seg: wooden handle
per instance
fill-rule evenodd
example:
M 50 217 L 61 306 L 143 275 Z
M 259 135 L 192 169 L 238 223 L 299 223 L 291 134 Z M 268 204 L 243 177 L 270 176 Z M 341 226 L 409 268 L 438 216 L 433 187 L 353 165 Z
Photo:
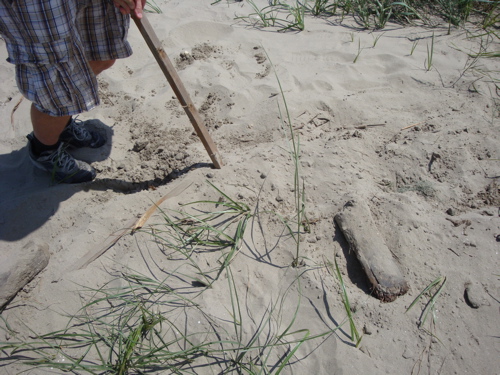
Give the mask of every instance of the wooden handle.
M 180 78 L 162 46 L 151 25 L 147 19 L 144 12 L 141 20 L 132 14 L 132 18 L 135 22 L 138 28 L 173 90 L 175 94 L 189 118 L 194 128 L 196 133 L 201 140 L 213 163 L 216 169 L 222 168 L 222 160 L 216 146 L 206 128 L 198 112 L 190 98 Z

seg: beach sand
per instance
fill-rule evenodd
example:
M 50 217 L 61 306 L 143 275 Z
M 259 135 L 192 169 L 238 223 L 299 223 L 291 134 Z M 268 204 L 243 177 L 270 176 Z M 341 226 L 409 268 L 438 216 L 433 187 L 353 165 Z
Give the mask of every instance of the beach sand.
M 239 331 L 246 345 L 258 331 L 258 345 L 264 346 L 267 338 L 287 333 L 281 340 L 299 340 L 306 335 L 325 335 L 300 345 L 283 374 L 499 374 L 499 252 L 500 100 L 489 77 L 478 73 L 498 70 L 498 59 L 480 59 L 474 69 L 465 69 L 470 61 L 464 51 L 477 50 L 479 39 L 469 39 L 464 29 L 432 28 L 389 24 L 382 31 L 363 31 L 351 20 L 306 18 L 306 31 L 281 33 L 256 27 L 235 17 L 253 12 L 247 3 L 205 2 L 190 0 L 156 1 L 164 13 L 147 15 L 219 149 L 225 166 L 213 170 L 206 151 L 134 24 L 128 35 L 135 53 L 99 76 L 101 105 L 79 119 L 99 119 L 111 142 L 98 150 L 79 150 L 75 155 L 92 163 L 99 173 L 95 182 L 77 185 L 52 185 L 49 176 L 35 169 L 28 158 L 25 135 L 30 131 L 29 104 L 16 89 L 13 66 L 6 62 L 5 47 L 0 48 L 0 176 L 0 252 L 18 252 L 31 240 L 49 245 L 50 261 L 47 267 L 18 293 L 1 315 L 16 333 L 0 330 L 0 341 L 10 342 L 62 329 L 92 295 L 83 289 L 128 285 L 119 275 L 135 272 L 162 281 L 197 305 L 195 309 L 158 305 L 158 311 L 201 344 L 204 332 L 217 332 L 219 340 L 234 340 Z M 221 256 L 230 250 L 197 246 L 188 261 L 161 242 L 165 220 L 158 210 L 139 232 L 126 234 L 83 270 L 72 267 L 86 255 L 99 250 L 161 198 L 181 184 L 186 189 L 161 204 L 160 208 L 174 217 L 180 209 L 190 214 L 223 209 L 210 203 L 184 204 L 208 200 L 218 202 L 222 194 L 249 207 L 249 211 L 228 222 L 227 232 L 233 235 L 238 221 L 249 214 L 244 236 L 230 263 L 208 289 L 190 281 L 201 278 L 193 263 L 205 271 L 221 268 Z M 352 197 L 368 204 L 380 238 L 385 242 L 408 284 L 409 292 L 386 304 L 374 297 L 364 272 L 333 218 Z M 191 373 L 210 374 L 230 369 L 235 356 L 229 343 L 215 357 L 202 356 L 181 368 Z M 299 239 L 299 267 L 292 267 L 298 246 L 283 223 L 287 219 L 295 232 L 297 209 L 295 175 L 297 171 L 308 223 Z M 424 288 L 439 277 L 447 281 L 422 328 L 418 324 L 429 297 L 424 296 L 411 310 L 405 311 Z M 342 275 L 361 342 L 355 348 L 342 300 L 341 287 L 332 266 L 336 260 Z M 289 353 L 289 345 L 272 348 L 268 371 Z M 300 144 L 297 170 L 291 153 L 290 127 Z M 12 375 L 24 367 L 10 362 L 0 372 Z M 433 34 L 435 38 L 432 69 L 425 67 Z M 231 301 L 237 291 L 242 315 L 236 318 Z M 242 362 L 256 360 L 256 350 L 244 354 Z M 32 369 L 29 374 L 47 374 L 49 369 Z

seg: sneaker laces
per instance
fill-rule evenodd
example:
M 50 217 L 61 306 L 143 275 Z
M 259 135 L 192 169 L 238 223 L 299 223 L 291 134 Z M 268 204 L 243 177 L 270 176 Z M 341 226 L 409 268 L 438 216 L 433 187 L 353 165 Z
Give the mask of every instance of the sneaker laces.
M 87 129 L 84 128 L 83 121 L 76 119 L 72 119 L 72 123 L 70 124 L 71 130 L 71 131 L 74 136 L 78 141 L 82 141 L 86 140 L 89 136 L 90 134 Z
M 61 171 L 69 171 L 75 168 L 75 160 L 66 150 L 67 146 L 62 142 L 57 151 L 50 156 L 50 160 L 54 163 L 54 167 Z

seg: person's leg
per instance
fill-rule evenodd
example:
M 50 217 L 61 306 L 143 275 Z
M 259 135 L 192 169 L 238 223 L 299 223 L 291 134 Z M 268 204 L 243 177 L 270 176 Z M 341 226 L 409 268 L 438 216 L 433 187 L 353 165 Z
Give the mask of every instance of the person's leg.
M 70 120 L 72 116 L 65 116 L 57 117 L 51 116 L 40 111 L 32 103 L 31 110 L 31 120 L 35 137 L 41 144 L 48 146 L 54 146 L 55 149 L 59 141 L 59 137 L 62 132 Z
M 110 68 L 112 66 L 113 66 L 116 60 L 114 58 L 113 60 L 95 61 L 89 61 L 89 64 L 92 70 L 96 76 L 100 74 L 103 71 Z
M 70 120 L 72 116 L 65 116 L 57 117 L 51 116 L 40 111 L 33 105 L 31 107 L 31 119 L 35 137 L 39 142 L 48 147 L 53 146 L 56 148 L 61 134 Z M 89 65 L 96 76 L 105 70 L 111 67 L 115 62 L 115 60 L 108 60 L 104 61 L 89 61 Z
M 131 50 L 124 36 L 124 29 L 128 21 L 125 17 L 117 17 L 113 3 L 108 0 L 84 1 L 69 0 L 64 2 L 55 2 L 49 6 L 47 1 L 14 2 L 12 7 L 2 8 L 2 16 L 0 22 L 4 19 L 9 21 L 22 19 L 23 22 L 8 22 L 9 27 L 0 29 L 12 31 L 5 39 L 11 62 L 16 65 L 16 80 L 21 93 L 32 102 L 31 117 L 34 131 L 27 135 L 29 156 L 34 165 L 51 173 L 55 181 L 72 183 L 90 181 L 97 174 L 89 164 L 76 160 L 65 150 L 69 147 L 99 147 L 106 142 L 106 137 L 84 127 L 84 123 L 69 117 L 89 110 L 99 105 L 98 84 L 95 76 L 114 64 L 114 59 L 126 57 L 131 54 Z M 33 40 L 45 43 L 49 46 L 46 50 L 31 48 L 28 53 L 20 54 L 19 49 L 11 47 L 18 44 L 23 45 Z M 84 18 L 80 8 L 75 8 L 75 4 L 82 5 L 94 10 Z M 115 34 L 121 36 L 124 41 L 117 40 Z M 71 54 L 65 53 L 66 48 L 71 48 Z M 57 23 L 43 21 L 57 19 Z M 97 43 L 95 38 L 97 34 L 101 35 Z M 82 37 L 81 30 L 88 32 Z M 102 29 L 103 21 L 106 27 Z M 19 23 L 19 29 L 14 28 Z M 80 27 L 75 28 L 77 22 Z M 27 55 L 31 60 L 26 60 Z

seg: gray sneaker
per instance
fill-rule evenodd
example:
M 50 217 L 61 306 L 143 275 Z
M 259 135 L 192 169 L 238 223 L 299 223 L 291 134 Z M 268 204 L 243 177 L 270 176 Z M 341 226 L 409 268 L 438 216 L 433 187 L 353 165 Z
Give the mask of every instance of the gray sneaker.
M 59 139 L 69 145 L 76 148 L 88 147 L 93 148 L 98 148 L 104 145 L 107 140 L 105 136 L 96 131 L 87 129 L 85 126 L 86 123 L 93 120 L 82 121 L 77 119 L 72 118 L 70 124 L 65 128 L 61 134 Z
M 51 173 L 53 181 L 57 183 L 79 183 L 91 181 L 96 177 L 96 171 L 87 163 L 75 159 L 66 151 L 67 145 L 61 142 L 61 144 L 56 150 L 46 151 L 42 152 L 38 157 L 33 153 L 32 146 L 33 134 L 27 135 L 28 141 L 28 146 L 29 156 L 34 165 L 39 168 L 50 173 Z

